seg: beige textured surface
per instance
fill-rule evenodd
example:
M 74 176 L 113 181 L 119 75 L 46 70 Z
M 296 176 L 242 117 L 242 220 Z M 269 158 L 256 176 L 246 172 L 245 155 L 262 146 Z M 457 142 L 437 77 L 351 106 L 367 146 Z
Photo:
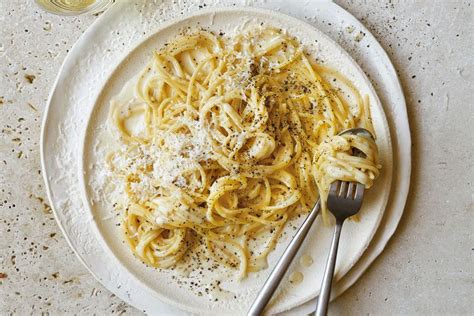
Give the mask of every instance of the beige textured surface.
M 474 311 L 473 213 L 474 143 L 472 128 L 474 122 L 473 93 L 473 5 L 468 1 L 426 1 L 416 2 L 336 1 L 362 21 L 375 35 L 389 54 L 397 69 L 406 95 L 413 140 L 413 172 L 411 193 L 401 225 L 384 252 L 353 287 L 331 305 L 331 314 L 470 314 Z M 139 314 L 101 286 L 78 261 L 62 236 L 48 207 L 40 173 L 39 146 L 40 121 L 51 85 L 67 52 L 82 33 L 97 18 L 93 16 L 63 18 L 47 14 L 36 8 L 32 0 L 0 0 L 0 242 L 0 314 L 16 313 L 85 314 Z M 461 137 L 466 130 L 472 132 Z

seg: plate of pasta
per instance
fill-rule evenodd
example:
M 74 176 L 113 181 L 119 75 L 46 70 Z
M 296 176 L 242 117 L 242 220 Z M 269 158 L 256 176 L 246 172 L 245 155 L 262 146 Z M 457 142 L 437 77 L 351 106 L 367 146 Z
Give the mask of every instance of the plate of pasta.
M 317 200 L 321 201 L 321 213 L 303 247 L 271 303 L 269 313 L 285 311 L 316 297 L 329 247 L 333 222 L 327 212 L 325 200 L 330 183 L 336 179 L 358 181 L 370 188 L 359 216 L 348 222 L 343 230 L 335 278 L 339 281 L 362 256 L 379 226 L 389 195 L 392 172 L 392 152 L 388 125 L 380 101 L 367 77 L 351 57 L 331 39 L 310 25 L 291 17 L 270 11 L 251 9 L 213 9 L 169 22 L 128 53 L 105 83 L 96 101 L 83 135 L 81 174 L 82 198 L 100 238 L 128 274 L 166 303 L 193 313 L 241 314 L 245 312 L 296 230 Z M 353 127 L 365 127 L 375 136 L 375 140 L 359 136 L 339 136 L 340 132 Z M 355 157 L 350 153 L 355 149 L 364 153 L 364 157 Z
M 307 263 L 296 267 L 273 301 L 273 311 L 285 310 L 317 295 L 315 286 L 308 293 L 306 284 L 319 284 L 332 223 L 325 207 L 325 200 L 330 183 L 335 179 L 359 181 L 369 188 L 382 170 L 382 175 L 369 194 L 360 216 L 347 225 L 342 239 L 340 257 L 335 278 L 341 278 L 361 255 L 375 232 L 382 216 L 388 193 L 384 191 L 390 175 L 390 140 L 379 100 L 361 70 L 340 48 L 312 27 L 289 17 L 253 11 L 214 11 L 193 16 L 164 27 L 130 53 L 104 87 L 89 125 L 84 148 L 85 191 L 95 217 L 110 219 L 96 222 L 105 241 L 132 273 L 140 277 L 146 285 L 172 302 L 188 302 L 185 309 L 202 312 L 206 310 L 241 313 L 246 308 L 298 225 L 319 198 L 322 206 L 321 219 L 315 224 L 313 237 L 309 239 L 303 252 Z M 377 136 L 377 143 L 361 136 L 337 136 L 342 130 L 362 126 Z M 365 153 L 365 159 L 349 155 L 353 147 Z

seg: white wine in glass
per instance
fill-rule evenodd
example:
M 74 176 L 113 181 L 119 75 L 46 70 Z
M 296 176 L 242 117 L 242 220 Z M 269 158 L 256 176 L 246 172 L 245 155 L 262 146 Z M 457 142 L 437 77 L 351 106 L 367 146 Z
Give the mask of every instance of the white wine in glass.
M 62 15 L 77 15 L 85 13 L 96 13 L 100 11 L 105 9 L 108 5 L 115 1 L 112 0 L 35 0 L 38 5 L 45 10 L 51 13 Z

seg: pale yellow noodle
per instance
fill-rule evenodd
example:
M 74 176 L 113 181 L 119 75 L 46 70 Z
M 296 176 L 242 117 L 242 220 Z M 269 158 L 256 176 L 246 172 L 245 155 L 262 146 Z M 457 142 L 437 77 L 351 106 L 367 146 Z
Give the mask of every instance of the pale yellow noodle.
M 111 121 L 124 148 L 108 155 L 106 159 L 115 180 L 124 183 L 125 200 L 116 203 L 123 214 L 123 231 L 132 251 L 148 265 L 169 269 L 176 264 L 196 241 L 203 243 L 211 257 L 221 264 L 237 270 L 241 277 L 266 267 L 266 257 L 272 250 L 286 222 L 295 215 L 308 212 L 319 197 L 321 201 L 323 218 L 328 222 L 326 203 L 329 185 L 335 180 L 359 181 L 369 188 L 379 173 L 377 146 L 372 139 L 351 135 L 337 136 L 343 129 L 363 126 L 374 134 L 368 96 L 363 97 L 351 82 L 334 70 L 314 63 L 295 39 L 278 29 L 260 28 L 231 37 L 225 37 L 202 31 L 179 38 L 156 53 L 137 79 L 133 95 L 126 100 L 116 98 L 111 103 Z M 138 115 L 144 128 L 138 133 L 128 127 L 127 122 Z M 263 237 L 259 250 L 250 249 L 249 241 Z M 351 156 L 354 147 L 363 152 L 365 157 Z M 350 101 L 343 96 L 341 86 L 352 94 Z M 332 86 L 332 80 L 337 80 L 338 86 Z

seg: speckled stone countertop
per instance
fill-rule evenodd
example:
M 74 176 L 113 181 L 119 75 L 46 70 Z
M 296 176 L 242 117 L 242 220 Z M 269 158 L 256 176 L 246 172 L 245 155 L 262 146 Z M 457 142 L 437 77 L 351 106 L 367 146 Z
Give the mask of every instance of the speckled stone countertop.
M 474 123 L 473 86 L 474 42 L 473 3 L 469 1 L 361 1 L 336 1 L 363 22 L 379 40 L 390 56 L 397 70 L 406 96 L 413 141 L 413 172 L 411 190 L 405 212 L 399 227 L 384 252 L 355 285 L 331 305 L 331 314 L 471 314 L 474 310 L 474 240 L 473 166 L 474 144 L 472 129 Z M 96 16 L 60 17 L 48 14 L 37 8 L 31 0 L 1 0 L 0 8 L 0 314 L 122 314 L 141 314 L 101 286 L 87 271 L 69 248 L 54 219 L 47 201 L 40 169 L 39 144 L 41 119 L 49 92 L 60 66 L 68 51 Z

